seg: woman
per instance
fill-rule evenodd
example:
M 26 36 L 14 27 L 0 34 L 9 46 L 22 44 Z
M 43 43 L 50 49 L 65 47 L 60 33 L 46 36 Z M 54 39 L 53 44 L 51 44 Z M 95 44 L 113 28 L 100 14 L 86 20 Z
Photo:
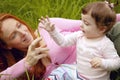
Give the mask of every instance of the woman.
M 1 51 L 2 52 L 1 55 L 2 55 L 6 58 L 5 59 L 1 58 L 1 60 L 3 68 L 1 71 L 14 64 L 18 61 L 26 56 L 27 51 L 28 47 L 31 43 L 34 40 L 35 36 L 33 32 L 30 28 L 29 26 L 19 19 L 12 15 L 8 14 L 1 14 L 0 17 L 0 30 L 1 30 L 0 34 L 1 44 L 0 43 Z M 43 45 L 45 46 L 47 44 L 48 49 L 49 47 L 49 53 L 52 60 L 52 64 L 50 65 L 45 65 L 50 63 L 45 63 L 51 60 L 48 59 L 50 58 L 44 58 L 39 61 L 34 67 L 30 68 L 30 73 L 34 74 L 35 78 L 35 79 L 39 79 L 43 76 L 44 72 L 46 77 L 49 73 L 50 73 L 52 69 L 56 68 L 59 65 L 57 64 L 66 63 L 73 63 L 75 60 L 75 51 L 74 46 L 72 47 L 63 48 L 58 46 L 48 35 L 45 31 L 41 29 L 40 31 L 41 35 L 45 41 L 46 42 L 42 41 L 40 42 L 40 46 Z M 62 33 L 66 34 L 68 32 L 64 32 L 67 30 L 72 31 L 79 29 L 80 23 L 80 21 L 74 20 L 70 20 L 54 18 L 50 20 L 57 24 L 60 28 L 59 29 Z M 69 26 L 69 28 L 61 27 L 62 25 L 67 26 Z M 69 25 L 69 23 L 71 23 L 74 25 Z M 13 75 L 12 78 L 16 77 L 16 76 Z M 78 27 L 73 29 L 72 28 L 72 27 Z M 20 62 L 18 63 L 22 63 L 24 60 Z M 59 22 L 63 23 L 61 24 L 61 26 Z M 55 46 L 51 45 L 54 44 L 55 44 Z M 47 66 L 47 69 L 44 68 Z M 18 76 L 20 74 L 16 75 Z M 68 24 L 65 23 L 67 22 Z M 10 54 L 5 54 L 8 53 Z M 23 65 L 25 64 L 20 64 Z M 45 72 L 46 70 L 46 74 Z M 53 66 L 54 65 L 56 66 Z
M 59 64 L 66 63 L 70 64 L 75 62 L 75 57 L 76 59 L 75 52 L 75 46 L 63 48 L 58 46 L 50 37 L 48 33 L 43 29 L 39 28 L 40 35 L 42 36 L 45 43 L 44 44 L 42 40 L 40 44 L 46 45 L 45 44 L 46 42 L 47 47 L 49 50 L 49 54 L 51 58 L 52 64 L 48 65 L 45 66 L 47 67 L 46 70 L 44 66 L 44 69 L 40 68 L 40 70 L 43 70 L 43 74 L 42 72 L 41 75 L 45 74 L 44 75 L 45 78 L 54 68 L 56 68 Z M 25 46 L 26 50 L 22 48 L 20 48 L 19 49 L 18 44 L 17 44 L 13 42 L 13 43 L 9 44 L 9 47 L 7 47 L 8 51 L 12 53 L 9 54 L 13 57 L 12 58 L 7 55 L 5 56 L 7 60 L 3 60 L 4 65 L 5 63 L 5 68 L 1 70 L 7 69 L 6 68 L 14 64 L 25 56 L 26 54 L 28 46 L 30 45 L 30 43 L 28 44 L 26 42 L 27 46 Z M 57 26 L 57 28 L 60 32 L 64 34 L 68 34 L 69 33 L 80 29 L 80 27 L 81 21 L 79 20 L 71 20 L 59 18 L 51 18 L 50 21 Z M 25 24 L 25 23 L 14 16 L 9 14 L 5 14 L 1 16 L 0 17 L 0 26 L 1 26 L 1 22 L 8 23 L 8 22 L 5 22 L 1 19 L 4 18 L 6 15 L 6 19 L 8 19 L 10 17 L 16 21 L 17 21 L 21 24 L 17 24 L 19 29 L 23 31 L 23 33 L 24 33 L 27 32 L 22 30 L 21 25 L 23 25 L 24 23 L 25 27 L 27 27 L 31 32 L 32 36 L 29 33 L 29 37 L 30 35 L 31 37 L 35 36 L 31 30 L 29 29 L 30 27 Z M 38 71 L 38 68 L 35 68 L 35 70 L 32 69 L 33 71 L 31 72 L 35 72 L 37 73 L 35 75 L 36 80 L 39 80 L 41 76 L 39 76 L 41 71 L 39 72 L 36 72 L 37 71 Z M 8 24 L 10 27 L 11 28 L 13 27 L 13 23 L 9 22 L 9 24 Z M 50 63 L 45 63 L 49 60 L 45 61 L 43 61 L 47 59 L 45 59 L 43 60 L 39 60 L 42 61 L 44 63 L 48 64 Z M 13 59 L 11 58 L 15 59 L 11 61 L 13 61 L 15 62 L 7 61 L 9 59 Z M 17 74 L 17 76 L 13 76 L 13 78 L 14 78 L 21 75 L 22 74 Z M 24 59 L 23 61 L 22 59 L 20 63 L 24 63 Z M 41 67 L 38 64 L 35 66 Z M 0 37 L 1 40 L 4 36 Z M 13 38 L 18 35 L 16 35 L 11 38 Z M 3 46 L 1 43 L 0 47 Z M 10 30 L 11 33 L 11 29 L 9 29 L 7 30 Z M 25 38 L 23 41 L 26 40 Z M 5 49 L 7 48 L 2 47 Z M 5 51 L 3 54 L 6 53 Z M 22 42 L 21 45 L 23 45 Z M 16 74 L 18 72 L 17 70 Z M 17 58 L 20 57 L 19 59 Z M 11 65 L 7 65 L 10 64 L 11 64 Z M 23 65 L 25 64 L 20 64 Z M 23 73 L 25 72 L 24 70 Z M 0 28 L 1 31 L 1 27 Z M 6 30 L 7 28 L 8 28 L 7 26 Z M 25 54 L 23 54 L 24 52 Z M 31 68 L 29 69 L 31 70 Z M 22 80 L 24 80 L 23 78 Z M 32 43 L 32 40 L 31 41 Z M 13 45 L 14 44 L 14 47 Z M 16 45 L 18 46 L 15 46 Z M 19 52 L 21 53 L 18 53 Z
M 8 64 L 6 63 L 5 65 L 4 62 L 1 61 L 2 60 L 4 59 L 4 61 L 7 61 L 5 60 L 7 56 L 9 60 L 9 62 L 13 62 L 13 61 L 10 61 L 10 60 L 14 60 L 14 57 L 13 56 L 11 56 L 11 54 L 7 50 L 4 51 L 1 49 L 3 51 L 3 53 L 0 54 L 3 55 L 5 54 L 5 56 L 0 56 L 1 58 L 3 58 L 3 59 L 0 59 L 1 62 L 1 64 L 0 64 L 0 69 L 2 70 L 3 69 L 4 71 L 3 71 L 0 73 L 0 80 L 6 80 L 7 79 L 7 80 L 13 80 L 13 78 L 18 77 L 19 75 L 22 75 L 27 69 L 31 68 L 34 65 L 39 61 L 39 59 L 43 58 L 47 56 L 47 54 L 37 54 L 41 52 L 41 53 L 43 53 L 48 50 L 47 48 L 42 48 L 41 47 L 39 48 L 37 50 L 36 45 L 39 43 L 40 40 L 43 40 L 41 38 L 39 38 L 33 41 L 29 47 L 27 54 L 25 58 L 23 58 L 23 59 L 12 66 L 6 69 L 6 70 L 4 70 L 5 66 L 9 66 L 9 63 Z M 7 54 L 5 53 L 4 52 L 8 52 Z M 11 59 L 9 59 L 10 57 Z M 16 70 L 18 70 L 16 71 Z M 18 75 L 18 74 L 20 74 Z M 21 78 L 20 79 L 21 80 Z M 4 59 L 5 58 L 5 59 Z
M 14 16 L 13 16 L 9 14 L 1 14 L 0 17 L 0 43 L 1 51 L 2 53 L 0 54 L 6 58 L 4 60 L 1 56 L 1 63 L 2 67 L 3 67 L 1 71 L 12 65 L 15 64 L 12 68 L 16 67 L 16 65 L 15 63 L 21 59 L 25 57 L 23 56 L 26 56 L 25 60 L 24 59 L 20 62 L 18 63 L 21 64 L 23 68 L 24 66 L 25 65 L 21 63 L 27 62 L 24 64 L 27 65 L 25 64 L 32 66 L 34 67 L 32 67 L 30 71 L 31 71 L 31 74 L 35 74 L 38 78 L 39 77 L 45 72 L 45 65 L 47 64 L 44 64 L 43 60 L 49 60 L 50 62 L 50 58 L 48 57 L 42 58 L 40 61 L 39 59 L 41 58 L 41 57 L 40 56 L 34 60 L 33 61 L 33 57 L 29 57 L 32 56 L 33 56 L 32 54 L 34 53 L 34 59 L 35 57 L 36 56 L 40 54 L 37 53 L 41 53 L 41 56 L 44 55 L 42 56 L 44 57 L 45 54 L 43 55 L 42 52 L 45 53 L 47 53 L 47 47 L 46 49 L 44 44 L 41 44 L 39 45 L 41 46 L 39 49 L 38 44 L 37 44 L 39 40 L 40 42 L 41 43 L 43 39 L 37 40 L 37 43 L 36 42 L 36 41 L 34 42 L 32 44 L 32 40 L 33 41 L 35 37 L 31 29 L 22 21 Z M 8 71 L 3 72 L 0 74 L 8 74 L 11 70 L 8 68 Z M 10 78 L 10 79 L 16 75 L 11 75 L 13 76 L 9 76 Z M 0 79 L 4 79 L 4 75 L 0 77 L 2 78 Z M 38 76 L 36 75 L 38 72 L 40 76 Z M 30 53 L 27 56 L 26 55 L 26 53 Z M 31 45 L 29 49 L 28 48 L 31 43 Z M 37 67 L 37 65 L 40 65 L 40 67 Z M 35 66 L 33 66 L 34 64 L 37 63 Z M 39 62 L 38 64 L 37 61 L 39 60 Z M 14 72 L 12 74 L 17 72 L 12 71 Z M 25 68 L 24 71 L 25 73 Z M 36 47 L 37 47 L 37 50 L 36 48 Z M 40 51 L 41 49 L 42 51 Z M 26 59 L 27 58 L 29 59 Z M 29 62 L 30 61 L 32 62 Z

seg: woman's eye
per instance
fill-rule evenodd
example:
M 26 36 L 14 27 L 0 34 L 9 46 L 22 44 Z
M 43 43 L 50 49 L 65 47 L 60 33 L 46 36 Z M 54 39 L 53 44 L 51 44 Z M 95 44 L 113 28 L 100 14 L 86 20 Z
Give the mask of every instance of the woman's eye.
M 12 40 L 13 39 L 16 37 L 16 33 L 13 33 L 10 39 Z
M 21 28 L 21 24 L 19 22 L 18 27 L 19 28 Z

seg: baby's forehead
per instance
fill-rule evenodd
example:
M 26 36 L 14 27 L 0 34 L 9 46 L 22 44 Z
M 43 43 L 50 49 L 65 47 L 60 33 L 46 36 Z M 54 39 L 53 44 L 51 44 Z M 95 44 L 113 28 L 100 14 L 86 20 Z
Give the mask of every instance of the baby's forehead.
M 95 22 L 95 19 L 89 14 L 81 14 L 81 17 L 83 21 L 86 21 L 90 23 L 93 22 Z

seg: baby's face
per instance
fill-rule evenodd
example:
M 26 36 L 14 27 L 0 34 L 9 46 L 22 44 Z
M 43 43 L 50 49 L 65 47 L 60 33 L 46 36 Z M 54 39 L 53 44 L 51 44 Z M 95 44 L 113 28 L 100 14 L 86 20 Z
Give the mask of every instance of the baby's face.
M 103 32 L 98 28 L 94 19 L 95 18 L 90 17 L 92 16 L 88 14 L 83 15 L 85 14 L 81 14 L 83 24 L 82 22 L 82 24 L 81 29 L 86 37 L 89 38 L 96 38 L 101 36 L 102 34 L 103 36 Z

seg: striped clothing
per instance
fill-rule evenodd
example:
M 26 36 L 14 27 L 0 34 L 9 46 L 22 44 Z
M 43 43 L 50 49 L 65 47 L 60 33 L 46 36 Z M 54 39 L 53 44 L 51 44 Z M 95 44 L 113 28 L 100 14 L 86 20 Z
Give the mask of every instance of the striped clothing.
M 63 64 L 61 65 L 56 69 L 52 71 L 48 77 L 49 78 L 44 79 L 47 80 L 88 80 L 83 77 L 79 75 L 78 74 L 76 70 L 76 65 L 74 64 L 75 65 L 69 64 Z

